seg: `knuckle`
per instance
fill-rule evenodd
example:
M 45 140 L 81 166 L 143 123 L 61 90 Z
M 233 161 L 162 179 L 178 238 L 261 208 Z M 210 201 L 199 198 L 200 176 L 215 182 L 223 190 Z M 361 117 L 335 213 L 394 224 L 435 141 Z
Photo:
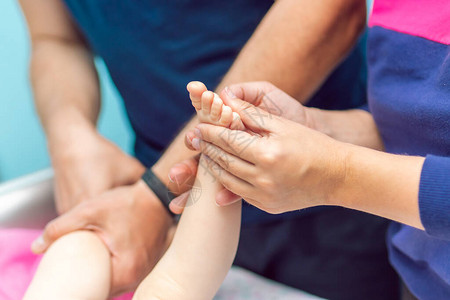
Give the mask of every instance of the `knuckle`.
M 256 182 L 259 187 L 264 190 L 272 190 L 275 186 L 275 184 L 271 178 L 263 177 L 262 176 L 257 178 L 257 182 Z
M 257 160 L 263 165 L 268 166 L 272 166 L 276 163 L 278 158 L 276 153 L 272 151 L 268 150 L 265 150 L 261 149 L 257 154 Z
M 206 143 L 201 143 L 204 145 L 203 150 L 202 148 L 204 154 L 208 155 L 211 159 L 213 159 L 217 156 L 217 152 L 214 147 L 210 144 Z
M 270 145 L 270 146 L 260 149 L 259 154 L 258 152 L 259 161 L 264 165 L 269 166 L 273 166 L 281 160 L 282 160 L 284 156 L 283 149 L 281 148 L 277 145 Z
M 217 157 L 217 161 L 219 165 L 223 167 L 224 169 L 228 169 L 229 165 L 229 162 L 225 155 L 218 155 Z

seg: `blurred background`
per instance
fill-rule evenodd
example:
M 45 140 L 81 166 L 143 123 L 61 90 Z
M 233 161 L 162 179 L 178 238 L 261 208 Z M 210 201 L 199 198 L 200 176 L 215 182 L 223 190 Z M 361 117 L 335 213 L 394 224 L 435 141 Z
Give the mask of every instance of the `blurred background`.
M 46 146 L 45 137 L 34 108 L 28 75 L 28 67 L 30 48 L 26 24 L 18 4 L 16 0 L 0 0 L 0 7 L 0 182 L 8 180 L 50 167 L 50 162 Z M 102 90 L 103 104 L 99 122 L 100 132 L 109 139 L 113 141 L 120 147 L 129 153 L 131 152 L 133 136 L 120 98 L 101 60 L 97 60 L 97 65 L 100 75 Z
M 33 102 L 28 76 L 28 67 L 30 48 L 26 24 L 18 4 L 16 0 L 0 0 L 0 7 L 0 182 L 8 180 L 50 167 L 50 162 L 46 146 L 45 137 L 37 116 Z M 99 121 L 100 132 L 130 154 L 132 147 L 133 135 L 120 98 L 101 60 L 97 60 L 97 66 L 100 76 L 102 91 L 102 109 Z M 367 0 L 368 6 L 372 5 L 372 0 Z

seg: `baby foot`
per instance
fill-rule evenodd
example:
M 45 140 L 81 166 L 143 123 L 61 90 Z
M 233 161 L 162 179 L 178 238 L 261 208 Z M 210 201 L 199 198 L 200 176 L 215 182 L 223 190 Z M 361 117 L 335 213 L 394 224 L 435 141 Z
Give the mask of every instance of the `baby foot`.
M 190 82 L 187 87 L 190 94 L 190 98 L 199 118 L 200 122 L 226 127 L 233 129 L 241 130 L 246 129 L 242 122 L 238 113 L 232 111 L 231 107 L 224 105 L 222 99 L 217 94 L 207 90 L 206 86 L 202 83 L 197 81 L 195 82 Z

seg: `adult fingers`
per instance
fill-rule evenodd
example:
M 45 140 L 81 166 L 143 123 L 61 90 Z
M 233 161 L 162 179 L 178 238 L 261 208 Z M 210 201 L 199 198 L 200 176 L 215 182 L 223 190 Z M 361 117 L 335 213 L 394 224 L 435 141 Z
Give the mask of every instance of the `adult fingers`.
M 186 191 L 191 189 L 196 177 L 198 162 L 200 154 L 195 156 L 178 163 L 171 168 L 169 172 L 169 182 L 168 189 L 174 193 L 178 195 Z
M 262 210 L 267 211 L 268 211 L 265 206 L 261 202 L 249 197 L 243 198 L 233 193 L 226 189 L 221 189 L 216 195 L 216 203 L 217 203 L 221 206 L 225 206 L 230 205 L 238 201 L 243 200 L 248 203 Z
M 220 203 L 223 205 L 229 205 L 241 200 L 242 198 L 238 195 L 237 195 L 230 191 L 225 188 L 221 189 L 216 195 L 216 203 Z
M 42 253 L 55 241 L 62 236 L 71 232 L 82 229 L 89 225 L 91 220 L 91 210 L 88 206 L 83 203 L 79 205 L 73 209 L 64 214 L 58 217 L 47 224 L 42 235 L 35 240 L 32 244 L 31 249 L 34 253 Z
M 247 197 L 246 197 L 242 199 L 249 204 L 258 208 L 259 209 L 270 213 L 269 209 L 261 202 L 253 198 Z
M 116 162 L 114 165 L 115 169 L 112 171 L 117 173 L 117 176 L 114 176 L 114 182 L 112 182 L 112 186 L 108 181 L 101 180 L 103 181 L 103 187 L 98 183 L 98 188 L 95 193 L 88 196 L 95 196 L 113 187 L 133 184 L 137 182 L 141 177 L 145 171 L 146 168 L 136 159 L 132 157 L 127 154 L 123 154 Z
M 237 195 L 243 196 L 251 194 L 255 188 L 251 184 L 233 175 L 222 168 L 216 163 L 204 154 L 204 164 L 200 163 L 200 168 L 204 169 L 205 172 L 209 172 L 211 174 L 227 189 Z M 223 203 L 218 203 L 216 204 L 220 205 Z M 223 205 L 229 204 L 228 202 Z
M 185 134 L 185 138 L 184 142 L 186 147 L 191 150 L 195 151 L 195 150 L 192 146 L 192 140 L 195 136 L 194 132 L 192 129 Z
M 227 103 L 231 100 L 238 98 L 243 100 L 256 106 L 260 105 L 266 95 L 275 89 L 275 86 L 267 82 L 248 82 L 246 83 L 242 83 L 230 85 L 223 90 L 220 95 L 226 105 L 232 106 L 238 104 L 233 102 Z
M 185 192 L 176 198 L 172 200 L 170 204 L 169 205 L 169 209 L 175 214 L 181 214 L 183 211 L 189 198 L 190 190 Z
M 215 145 L 223 150 L 240 158 L 253 163 L 255 155 L 255 147 L 258 143 L 260 137 L 256 135 L 252 135 L 246 132 L 237 130 L 233 130 L 226 128 L 209 124 L 199 124 L 194 131 L 197 137 L 203 140 Z M 198 144 L 192 146 L 198 148 Z
M 256 133 L 267 132 L 275 132 L 279 129 L 281 120 L 278 116 L 274 115 L 269 112 L 262 109 L 254 106 L 250 104 L 248 107 L 238 112 L 245 127 Z M 243 100 L 237 99 L 234 101 L 241 101 Z
M 269 111 L 259 108 L 247 102 L 237 98 L 231 99 L 229 97 L 227 101 L 224 100 L 233 110 L 238 113 L 240 117 L 242 122 L 246 128 L 254 132 L 258 133 L 262 131 L 266 132 L 270 132 L 278 129 L 278 123 L 280 122 L 280 118 L 278 116 L 271 113 L 271 109 L 268 109 Z
M 252 179 L 256 177 L 257 171 L 254 164 L 248 162 L 228 153 L 224 151 L 220 148 L 212 144 L 199 140 L 198 142 L 194 140 L 194 144 L 199 144 L 199 150 L 204 154 L 205 154 L 222 168 L 233 175 L 247 182 L 252 183 Z

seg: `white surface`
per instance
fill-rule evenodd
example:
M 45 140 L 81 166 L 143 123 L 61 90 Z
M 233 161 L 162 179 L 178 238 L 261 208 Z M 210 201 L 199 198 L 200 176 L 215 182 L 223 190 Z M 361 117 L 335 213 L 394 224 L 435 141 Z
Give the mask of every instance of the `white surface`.
M 48 169 L 7 182 L 0 185 L 0 227 L 7 228 L 15 227 L 24 228 L 31 228 L 38 229 L 42 228 L 52 219 L 56 216 L 53 200 L 53 173 L 51 169 Z
M 317 300 L 322 299 L 304 292 L 264 278 L 244 269 L 236 267 L 233 267 L 229 272 L 219 291 L 213 300 L 246 300 L 250 299 L 265 300 L 276 300 L 280 299 L 287 300 Z

